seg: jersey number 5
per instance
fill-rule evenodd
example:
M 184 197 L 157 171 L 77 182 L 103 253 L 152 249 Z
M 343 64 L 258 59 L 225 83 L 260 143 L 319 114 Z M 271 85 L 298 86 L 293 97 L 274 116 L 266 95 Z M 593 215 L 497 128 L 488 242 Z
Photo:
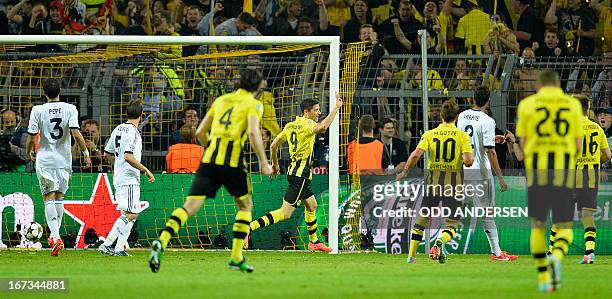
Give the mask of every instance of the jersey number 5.
M 119 155 L 120 142 L 121 136 L 119 135 L 117 135 L 115 139 L 115 156 L 118 157 Z
M 63 129 L 61 126 L 62 119 L 60 118 L 53 118 L 49 120 L 51 121 L 50 122 L 54 124 L 53 130 L 57 131 L 59 133 L 55 134 L 52 130 L 50 133 L 51 138 L 55 140 L 58 140 L 62 138 L 63 136 Z
M 228 128 L 231 124 L 231 115 L 233 111 L 234 108 L 233 107 L 227 110 L 226 110 L 222 116 L 219 121 L 223 126 L 224 124 L 226 131 Z

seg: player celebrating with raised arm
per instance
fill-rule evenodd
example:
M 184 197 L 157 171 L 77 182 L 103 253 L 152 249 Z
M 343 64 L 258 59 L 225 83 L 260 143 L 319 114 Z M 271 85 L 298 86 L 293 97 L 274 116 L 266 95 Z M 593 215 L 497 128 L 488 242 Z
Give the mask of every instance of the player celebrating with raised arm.
M 288 123 L 283 130 L 273 141 L 271 145 L 271 158 L 275 175 L 280 172 L 277 154 L 279 148 L 286 140 L 288 143 L 291 162 L 287 172 L 288 187 L 283 198 L 283 202 L 280 208 L 269 212 L 261 218 L 251 222 L 250 227 L 252 231 L 290 218 L 302 201 L 305 205 L 305 220 L 309 235 L 308 249 L 312 251 L 330 252 L 331 248 L 327 247 L 324 243 L 319 241 L 317 235 L 317 220 L 316 216 L 317 202 L 311 189 L 313 153 L 316 135 L 325 132 L 332 122 L 343 104 L 340 94 L 336 92 L 336 105 L 326 118 L 318 124 L 318 119 L 321 114 L 319 103 L 315 100 L 307 99 L 301 102 L 300 106 L 304 116 L 297 116 L 295 121 Z
M 205 198 L 214 198 L 218 189 L 222 186 L 233 196 L 238 209 L 233 227 L 233 238 L 231 258 L 229 262 L 229 267 L 244 272 L 253 272 L 253 267 L 247 263 L 242 254 L 245 239 L 250 230 L 251 214 L 252 207 L 251 186 L 243 159 L 244 155 L 243 151 L 248 134 L 249 141 L 257 156 L 262 174 L 271 175 L 273 171 L 267 159 L 259 127 L 259 123 L 263 113 L 263 105 L 252 96 L 264 83 L 261 73 L 256 70 L 246 69 L 240 72 L 239 87 L 237 91 L 217 98 L 196 130 L 196 135 L 202 144 L 209 144 L 204 151 L 202 161 L 183 207 L 174 210 L 170 219 L 166 222 L 166 226 L 160 233 L 158 240 L 153 241 L 151 253 L 149 259 L 149 266 L 153 272 L 158 272 L 162 255 L 171 237 L 176 234 L 181 226 L 185 225 L 189 217 L 194 215 L 202 206 Z
M 455 124 L 459 112 L 457 103 L 451 100 L 446 100 L 442 106 L 441 117 L 443 121 L 437 128 L 425 132 L 417 146 L 408 159 L 404 170 L 396 176 L 398 180 L 403 178 L 417 163 L 423 154 L 427 151 L 429 155 L 425 185 L 425 192 L 422 207 L 437 207 L 441 201 L 443 206 L 451 209 L 452 216 L 444 219 L 446 228 L 441 232 L 441 238 L 437 239 L 429 254 L 432 259 L 436 259 L 441 263 L 445 263 L 447 254 L 443 244 L 453 239 L 460 220 L 455 217 L 455 210 L 462 207 L 461 195 L 456 192 L 457 186 L 462 184 L 462 165 L 471 166 L 473 162 L 472 150 L 468 134 L 456 128 Z M 421 241 L 428 221 L 428 217 L 418 216 L 413 229 L 409 249 L 408 263 L 416 263 L 416 252 Z M 453 192 L 452 196 L 446 196 L 441 192 L 448 186 L 452 187 Z
M 560 288 L 561 278 L 561 261 L 567 253 L 573 238 L 572 227 L 574 204 L 573 196 L 575 184 L 576 157 L 581 147 L 583 135 L 583 120 L 582 109 L 578 100 L 564 93 L 560 86 L 559 76 L 556 72 L 548 70 L 541 73 L 536 83 L 537 93 L 522 100 L 518 107 L 517 135 L 520 139 L 520 144 L 524 154 L 528 191 L 527 197 L 528 213 L 532 223 L 531 228 L 530 244 L 538 272 L 538 289 L 546 293 Z M 550 210 L 552 210 L 552 222 L 557 231 L 551 256 L 547 259 L 546 228 L 545 224 Z
M 67 190 L 71 174 L 72 157 L 71 152 L 71 141 L 70 134 L 74 137 L 80 148 L 82 149 L 86 168 L 90 167 L 91 161 L 84 139 L 79 129 L 78 112 L 74 105 L 66 103 L 60 101 L 60 79 L 51 78 L 45 80 L 43 84 L 43 93 L 48 102 L 41 105 L 34 106 L 31 111 L 28 128 L 28 135 L 26 152 L 30 154 L 31 158 L 36 164 L 36 172 L 44 202 L 46 220 L 51 233 L 49 243 L 52 248 L 51 256 L 58 256 L 64 245 L 59 233 L 64 211 L 64 195 Z M 33 152 L 36 136 L 40 132 L 39 148 L 37 153 Z
M 138 128 L 143 112 L 143 102 L 139 100 L 131 100 L 127 105 L 126 110 L 128 120 L 114 129 L 105 148 L 105 159 L 114 166 L 113 175 L 113 184 L 115 188 L 115 198 L 118 204 L 116 209 L 121 211 L 121 215 L 115 222 L 104 243 L 100 245 L 99 252 L 119 256 L 131 256 L 125 250 L 126 244 L 132 228 L 141 211 L 140 200 L 140 172 L 144 172 L 149 182 L 153 183 L 155 178 L 151 171 L 140 162 L 142 155 L 142 140 Z M 114 249 L 110 247 L 116 239 L 117 243 Z
M 599 188 L 600 178 L 600 168 L 601 164 L 611 159 L 612 154 L 603 129 L 596 123 L 590 120 L 587 115 L 590 108 L 590 101 L 585 95 L 571 95 L 580 100 L 584 114 L 583 121 L 583 129 L 585 134 L 582 145 L 582 151 L 578 153 L 576 169 L 576 183 L 575 198 L 578 210 L 581 214 L 581 219 L 584 229 L 585 252 L 583 258 L 578 262 L 581 264 L 592 264 L 595 260 L 595 256 L 594 252 L 595 248 L 596 228 L 593 214 L 597 209 L 597 193 Z M 553 229 L 551 232 L 551 246 L 554 246 L 554 241 L 557 232 Z
M 459 129 L 467 133 L 471 139 L 471 145 L 474 152 L 474 161 L 473 165 L 464 167 L 464 180 L 466 186 L 472 186 L 471 190 L 476 190 L 480 185 L 484 193 L 481 197 L 475 194 L 471 198 L 474 205 L 478 207 L 486 208 L 495 206 L 495 197 L 494 182 L 491 169 L 492 168 L 498 178 L 500 186 L 501 192 L 505 192 L 508 188 L 500 168 L 495 149 L 495 120 L 484 112 L 489 103 L 489 91 L 487 87 L 478 87 L 473 98 L 474 104 L 471 109 L 464 111 L 459 114 L 457 125 Z M 482 216 L 482 221 L 484 230 L 489 242 L 491 250 L 491 260 L 500 261 L 515 261 L 518 257 L 514 255 L 510 255 L 500 249 L 497 228 L 493 217 Z

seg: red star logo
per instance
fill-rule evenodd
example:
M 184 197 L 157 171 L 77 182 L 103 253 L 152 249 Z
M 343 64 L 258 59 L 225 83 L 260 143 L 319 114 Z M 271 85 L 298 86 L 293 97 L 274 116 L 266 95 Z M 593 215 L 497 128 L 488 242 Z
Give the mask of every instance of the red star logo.
M 98 236 L 107 236 L 111 229 L 115 221 L 120 215 L 120 211 L 116 210 L 117 204 L 114 199 L 108 178 L 106 174 L 99 174 L 90 199 L 82 201 L 68 200 L 64 202 L 66 215 L 67 214 L 80 224 L 80 228 L 77 237 L 77 248 L 85 248 L 84 235 L 88 228 L 93 228 Z

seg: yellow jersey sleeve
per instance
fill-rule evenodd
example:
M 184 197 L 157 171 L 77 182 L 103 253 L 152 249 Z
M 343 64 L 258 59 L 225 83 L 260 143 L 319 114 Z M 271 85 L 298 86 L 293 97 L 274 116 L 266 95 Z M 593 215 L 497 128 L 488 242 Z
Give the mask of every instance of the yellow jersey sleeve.
M 423 134 L 423 135 L 417 146 L 417 148 L 427 151 L 429 147 L 429 131 L 428 131 Z
M 465 24 L 466 21 L 464 17 L 462 17 L 458 22 L 457 28 L 455 33 L 455 37 L 462 39 L 466 39 L 465 28 L 463 27 L 467 26 Z
M 247 117 L 253 116 L 257 116 L 259 120 L 260 119 L 261 119 L 263 115 L 263 105 L 261 102 L 257 101 L 253 101 L 251 104 L 251 106 L 247 113 Z
M 578 125 L 574 125 L 574 130 L 575 138 L 580 138 L 581 140 L 584 136 L 585 132 L 584 133 L 583 119 L 584 117 L 581 104 L 580 103 L 576 98 L 573 102 L 575 104 L 573 105 L 574 111 L 574 120 L 575 120 L 574 124 L 580 124 Z
M 317 124 L 316 122 L 312 121 L 308 123 L 307 124 L 305 127 L 305 131 L 303 132 L 307 135 L 315 135 L 314 128 Z
M 460 132 L 461 136 L 460 138 L 461 144 L 461 149 L 462 153 L 472 153 L 472 147 L 470 143 L 470 138 L 468 134 L 464 132 Z
M 215 110 L 215 106 L 216 108 L 218 101 L 219 103 L 218 98 L 217 101 L 216 99 L 206 113 L 205 116 L 210 115 L 210 116 L 214 116 Z
M 287 126 L 285 126 L 282 131 L 278 135 L 281 140 L 286 141 L 287 139 L 288 132 L 287 131 Z

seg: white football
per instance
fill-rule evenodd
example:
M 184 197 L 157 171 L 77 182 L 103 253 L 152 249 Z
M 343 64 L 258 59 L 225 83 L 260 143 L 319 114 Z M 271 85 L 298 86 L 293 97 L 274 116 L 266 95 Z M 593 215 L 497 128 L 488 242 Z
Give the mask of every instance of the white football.
M 35 222 L 31 222 L 25 226 L 25 235 L 26 239 L 32 242 L 36 242 L 42 238 L 44 230 L 43 227 L 39 223 Z

